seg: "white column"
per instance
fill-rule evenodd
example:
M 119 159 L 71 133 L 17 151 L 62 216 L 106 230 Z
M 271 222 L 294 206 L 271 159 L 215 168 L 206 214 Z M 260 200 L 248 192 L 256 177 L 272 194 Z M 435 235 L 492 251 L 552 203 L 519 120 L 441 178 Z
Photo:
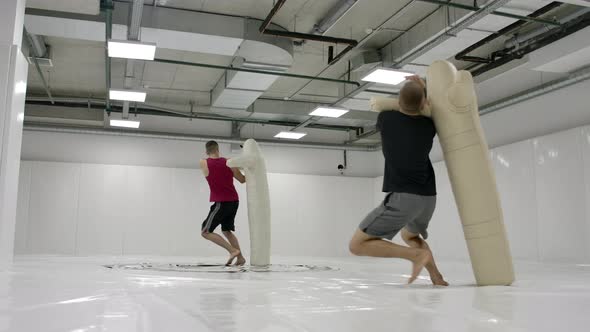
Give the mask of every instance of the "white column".
M 25 4 L 25 0 L 0 0 L 0 270 L 5 269 L 12 261 L 13 256 L 14 236 L 18 190 L 18 184 L 24 110 L 28 65 L 26 60 L 21 51 Z

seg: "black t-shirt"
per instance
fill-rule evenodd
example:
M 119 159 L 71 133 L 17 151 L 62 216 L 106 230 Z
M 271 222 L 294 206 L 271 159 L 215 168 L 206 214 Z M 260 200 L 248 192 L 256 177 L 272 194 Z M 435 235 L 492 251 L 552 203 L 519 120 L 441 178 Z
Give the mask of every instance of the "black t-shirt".
M 436 134 L 436 130 L 433 122 L 430 118 L 422 116 L 410 116 L 397 111 L 385 111 L 378 114 L 377 129 L 381 131 L 382 148 L 385 159 L 385 165 L 383 187 L 383 192 L 389 192 L 408 193 L 426 196 L 436 196 L 435 174 L 429 156 L 433 143 L 433 139 Z

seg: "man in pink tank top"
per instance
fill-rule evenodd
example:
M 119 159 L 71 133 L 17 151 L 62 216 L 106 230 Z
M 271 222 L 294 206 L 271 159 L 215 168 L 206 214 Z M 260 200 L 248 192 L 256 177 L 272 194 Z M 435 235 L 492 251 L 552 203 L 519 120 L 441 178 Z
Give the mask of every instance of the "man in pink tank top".
M 235 227 L 234 223 L 239 204 L 239 198 L 233 182 L 234 178 L 243 184 L 246 180 L 244 175 L 236 168 L 230 168 L 226 165 L 227 159 L 220 157 L 218 144 L 214 141 L 210 141 L 206 143 L 206 151 L 208 158 L 200 161 L 200 166 L 205 176 L 210 188 L 210 200 L 213 204 L 210 209 L 209 213 L 202 225 L 202 236 L 227 250 L 231 256 L 225 265 L 231 265 L 234 260 L 236 260 L 236 265 L 244 265 L 246 261 L 241 252 L 237 237 L 234 235 Z M 226 239 L 213 231 L 221 224 L 222 232 Z

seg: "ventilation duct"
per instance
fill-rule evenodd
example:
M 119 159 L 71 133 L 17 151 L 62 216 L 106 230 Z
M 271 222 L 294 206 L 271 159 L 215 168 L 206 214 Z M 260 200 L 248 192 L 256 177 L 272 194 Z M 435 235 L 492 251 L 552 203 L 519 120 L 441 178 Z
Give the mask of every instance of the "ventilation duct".
M 246 109 L 272 85 L 278 77 L 273 75 L 227 70 L 223 75 L 215 87 L 212 92 L 212 106 L 221 108 Z M 289 67 L 278 65 L 247 62 L 242 58 L 237 58 L 232 64 L 233 67 L 247 68 L 252 69 L 254 68 L 259 69 L 263 68 L 268 71 L 285 72 Z
M 254 68 L 280 72 L 288 71 L 293 61 L 291 40 L 262 35 L 259 33 L 260 21 L 246 18 L 149 6 L 143 6 L 141 23 L 136 19 L 129 33 L 133 35 L 138 34 L 143 42 L 157 43 L 158 48 L 237 57 L 234 67 Z M 26 14 L 26 27 L 31 32 L 48 36 L 105 42 L 104 30 L 105 26 L 100 17 L 76 16 L 32 10 Z M 245 109 L 276 81 L 277 76 L 227 70 L 212 92 L 212 103 L 214 107 Z M 127 39 L 128 24 L 133 4 L 117 2 L 113 11 L 112 39 Z
M 355 72 L 367 72 L 375 66 L 382 62 L 382 58 L 380 53 L 375 50 L 370 51 L 365 51 L 358 54 L 354 56 L 350 59 L 351 63 L 351 70 Z
M 53 67 L 52 61 L 50 55 L 50 48 L 46 46 L 44 38 L 41 36 L 29 33 L 28 34 L 30 49 L 29 55 L 27 58 L 30 65 L 35 65 L 35 58 L 40 67 Z
M 100 10 L 100 0 L 31 0 L 26 0 L 26 7 L 29 8 L 42 9 L 44 10 L 66 12 L 83 14 L 92 15 L 98 15 Z

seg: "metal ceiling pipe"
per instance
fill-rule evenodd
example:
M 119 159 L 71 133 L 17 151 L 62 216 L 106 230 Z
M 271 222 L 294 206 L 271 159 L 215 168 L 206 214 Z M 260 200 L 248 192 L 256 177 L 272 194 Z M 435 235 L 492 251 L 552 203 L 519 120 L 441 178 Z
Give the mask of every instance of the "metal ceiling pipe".
M 225 137 L 190 135 L 173 135 L 169 134 L 119 130 L 99 129 L 88 129 L 68 127 L 57 127 L 38 125 L 25 124 L 23 130 L 33 132 L 65 133 L 76 134 L 96 135 L 117 136 L 143 138 L 160 139 L 182 141 L 190 141 L 205 142 L 213 139 L 219 143 L 232 144 L 241 144 L 245 141 L 241 139 L 234 139 Z M 357 146 L 342 144 L 306 143 L 300 143 L 271 140 L 265 140 L 261 139 L 256 141 L 262 145 L 269 146 L 273 146 L 316 149 L 339 150 L 372 152 L 378 149 L 374 146 Z
M 413 60 L 445 41 L 454 35 L 467 28 L 474 23 L 498 8 L 509 2 L 511 0 L 492 0 L 487 5 L 471 15 L 442 34 L 413 51 L 407 54 L 393 66 L 397 68 L 400 68 L 408 64 Z M 367 88 L 371 83 L 364 83 L 357 88 L 347 93 L 335 102 L 332 105 L 336 105 L 348 98 L 353 94 L 360 92 Z M 414 2 L 412 1 L 395 14 L 402 13 Z
M 560 23 L 551 20 L 547 20 L 529 16 L 523 16 L 495 10 L 490 12 L 491 15 L 506 17 L 526 21 L 531 22 L 535 22 L 548 25 L 556 26 L 560 26 Z M 482 9 L 482 7 L 465 5 L 460 3 L 440 0 L 417 0 L 423 2 L 424 2 L 455 8 L 473 11 L 477 11 Z
M 26 38 L 25 39 L 29 45 L 30 49 L 33 53 L 32 59 L 35 65 L 38 74 L 42 82 L 44 89 L 48 96 L 48 97 L 52 104 L 56 103 L 55 102 L 52 95 L 47 82 L 44 76 L 40 66 L 37 58 L 42 56 L 45 54 L 37 53 L 35 46 L 35 43 L 31 35 L 27 32 L 26 28 L 23 28 L 23 32 Z
M 500 8 L 512 0 L 491 0 L 483 7 L 478 9 L 464 20 L 455 25 L 429 42 L 406 55 L 394 64 L 396 68 L 400 68 L 410 63 L 414 59 L 429 51 L 473 24 L 484 17 L 488 15 L 498 8 Z
M 143 13 L 144 0 L 133 0 L 129 14 L 129 21 L 127 35 L 127 40 L 138 41 L 141 27 L 141 24 Z M 125 69 L 125 76 L 124 85 L 126 89 L 132 88 L 134 80 L 134 70 L 135 60 L 131 59 L 127 59 Z M 122 119 L 128 119 L 129 115 L 129 111 L 130 101 L 124 101 L 123 106 L 123 110 Z
M 193 112 L 189 113 L 181 111 L 147 104 L 143 104 L 142 107 L 135 109 L 138 114 L 178 117 L 188 119 L 197 119 L 217 121 L 235 122 L 268 125 L 284 126 L 288 127 L 297 126 L 296 122 L 273 120 L 250 118 L 239 118 L 213 113 L 213 111 L 207 112 Z M 104 100 L 94 98 L 58 97 L 53 99 L 55 100 L 56 106 L 85 108 L 104 109 Z M 309 128 L 339 131 L 354 131 L 359 129 L 360 127 L 341 125 L 332 125 L 314 124 Z M 25 100 L 27 105 L 46 105 L 49 99 L 46 97 L 29 97 Z M 122 107 L 117 105 L 112 105 L 110 111 L 116 113 L 122 113 Z
M 590 66 L 586 66 L 572 73 L 565 78 L 556 80 L 509 97 L 494 103 L 483 106 L 480 110 L 480 115 L 488 114 L 499 110 L 531 99 L 584 81 L 590 79 Z
M 139 38 L 140 31 L 143 12 L 144 0 L 133 0 L 131 12 L 130 10 L 129 15 L 129 24 L 127 34 L 127 38 L 130 40 L 138 40 Z
M 394 19 L 398 18 L 404 15 L 407 10 L 411 8 L 411 5 L 415 2 L 412 0 L 404 6 L 399 10 L 390 16 L 382 22 L 373 30 L 376 31 L 381 28 L 390 21 Z M 350 95 L 359 91 L 367 90 L 366 87 L 369 86 L 369 83 L 365 83 L 363 84 L 357 84 L 357 88 L 348 93 L 345 93 L 344 97 L 338 99 L 336 102 L 332 103 L 333 106 L 350 97 Z M 345 58 L 347 58 L 350 53 L 348 53 L 341 56 L 340 55 L 336 58 L 330 63 L 320 72 L 316 75 L 316 79 L 327 70 L 335 63 Z M 290 99 L 305 89 L 314 80 L 310 80 L 304 85 L 288 97 Z M 293 130 L 306 126 L 314 122 L 314 118 L 310 118 L 297 126 Z M 370 40 L 372 33 L 363 38 L 357 45 L 356 47 L 360 47 Z
M 482 46 L 492 41 L 501 36 L 504 36 L 519 28 L 523 26 L 527 21 L 523 20 L 519 20 L 509 25 L 477 42 L 461 51 L 454 56 L 456 60 L 473 62 L 480 63 L 490 63 L 492 59 L 482 58 L 483 57 L 468 56 L 468 54 Z M 552 10 L 556 9 L 563 4 L 559 2 L 553 2 L 539 9 L 532 13 L 526 17 L 534 18 L 545 14 Z
M 111 60 L 108 54 L 108 40 L 110 40 L 112 36 L 112 15 L 113 5 L 112 0 L 104 0 L 104 4 L 103 8 L 105 12 L 105 84 L 106 88 L 105 101 L 105 107 L 107 112 L 110 112 L 111 107 L 110 102 L 109 93 L 111 85 Z
M 370 40 L 373 33 L 381 28 L 390 21 L 398 18 L 404 15 L 407 10 L 411 8 L 411 5 L 417 0 L 412 0 L 396 12 L 379 24 L 376 28 L 372 29 L 372 32 L 359 41 L 355 48 L 360 47 Z M 341 60 L 345 59 L 349 57 L 351 53 L 348 53 L 328 64 L 323 70 L 318 73 L 315 77 L 318 77 L 330 68 L 334 64 Z M 311 80 L 304 85 L 288 97 L 290 99 L 298 94 L 310 84 L 313 81 Z M 362 85 L 358 85 L 359 87 Z
M 27 35 L 29 39 L 30 46 L 34 56 L 40 58 L 46 57 L 47 55 L 47 48 L 43 37 L 41 36 L 35 35 L 37 34 L 28 33 Z
M 268 28 L 273 18 L 281 7 L 285 4 L 286 0 L 279 0 L 271 10 L 261 25 L 259 31 L 264 34 L 287 38 L 308 40 L 333 43 L 338 44 L 345 44 L 349 45 L 335 57 L 328 60 L 329 66 L 337 61 L 352 50 L 358 43 L 356 40 L 350 39 L 331 37 L 320 35 L 310 34 L 279 30 L 272 30 Z
M 543 26 L 526 34 L 520 35 L 516 35 L 512 38 L 506 41 L 505 46 L 506 48 L 510 48 L 514 47 L 517 48 L 521 46 L 531 40 L 535 38 L 556 28 L 552 28 L 545 26 Z M 562 24 L 567 24 L 568 22 L 588 13 L 590 13 L 590 8 L 586 8 L 579 11 L 577 11 L 567 16 L 558 20 Z
M 229 66 L 224 66 L 202 63 L 189 62 L 174 60 L 155 58 L 154 62 L 166 63 L 170 64 L 183 65 L 207 68 L 223 70 L 227 70 L 245 72 L 261 74 L 294 78 L 315 80 L 328 82 L 349 84 L 359 86 L 361 85 L 358 82 L 346 80 L 328 78 L 305 75 L 294 74 L 281 72 L 259 70 L 242 68 Z
M 328 13 L 318 24 L 314 25 L 313 29 L 313 33 L 321 35 L 325 34 L 329 30 L 351 9 L 352 9 L 359 0 L 341 0 L 340 2 L 330 9 Z
M 509 49 L 493 52 L 499 56 L 492 56 L 496 59 L 488 64 L 478 68 L 471 70 L 472 75 L 475 77 L 493 69 L 497 68 L 514 60 L 523 58 L 526 55 L 541 48 L 589 26 L 590 26 L 590 14 L 587 13 L 572 20 L 559 29 L 553 29 L 538 36 L 532 39 L 519 44 L 517 48 L 513 50 Z
M 360 135 L 359 135 L 353 139 L 351 139 L 345 143 L 351 144 L 363 139 L 379 133 L 379 131 L 376 127 L 375 129 L 369 131 Z
M 286 2 L 288 0 L 278 0 L 269 13 L 266 18 L 262 23 L 259 29 L 259 30 L 262 34 L 268 27 L 270 25 L 273 18 L 280 9 Z

